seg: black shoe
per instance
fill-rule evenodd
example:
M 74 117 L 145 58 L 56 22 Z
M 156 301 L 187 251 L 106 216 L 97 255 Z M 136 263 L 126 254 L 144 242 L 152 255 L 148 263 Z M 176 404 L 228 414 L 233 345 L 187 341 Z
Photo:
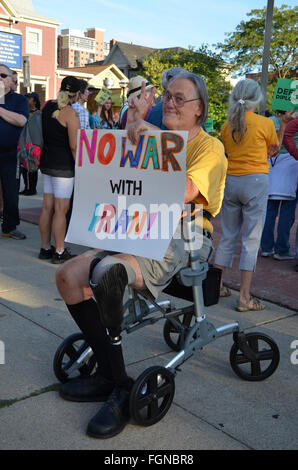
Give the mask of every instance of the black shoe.
M 107 400 L 107 399 L 113 390 L 115 385 L 112 381 L 106 379 L 97 373 L 96 373 L 88 377 L 85 377 L 72 379 L 67 382 L 60 387 L 59 393 L 61 397 L 68 401 L 81 402 L 99 402 Z
M 91 420 L 88 425 L 87 431 L 87 435 L 95 438 L 104 439 L 112 437 L 120 433 L 124 428 L 130 419 L 129 404 L 130 390 L 124 389 L 126 388 L 115 387 L 113 391 L 106 402 L 95 416 Z
M 74 257 L 76 255 L 72 255 L 68 249 L 66 247 L 61 255 L 56 252 L 53 253 L 52 262 L 54 264 L 61 264 L 70 259 Z
M 19 192 L 19 195 L 26 195 L 26 194 L 28 191 L 29 190 L 25 188 L 24 190 Z
M 119 332 L 112 333 L 115 328 L 115 324 L 121 326 L 123 318 L 123 297 L 125 289 L 128 283 L 128 279 L 126 270 L 122 264 L 116 264 L 111 266 L 107 272 L 103 276 L 96 286 L 90 284 L 99 309 L 103 325 L 107 328 L 112 336 L 118 336 Z
M 43 259 L 43 260 L 47 259 L 51 259 L 53 256 L 54 251 L 55 253 L 55 248 L 54 246 L 50 246 L 52 247 L 48 249 L 41 248 L 38 257 L 39 259 Z
M 25 196 L 29 196 L 36 195 L 37 193 L 37 191 L 35 190 L 26 190 L 28 191 L 24 191 L 23 194 Z

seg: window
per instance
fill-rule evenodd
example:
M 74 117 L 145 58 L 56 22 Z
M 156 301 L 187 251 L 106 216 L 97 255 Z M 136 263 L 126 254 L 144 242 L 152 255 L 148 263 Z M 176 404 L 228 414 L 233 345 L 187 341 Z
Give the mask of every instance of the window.
M 76 67 L 80 65 L 79 63 L 80 59 L 80 55 L 79 51 L 75 51 L 74 54 L 74 66 Z
M 28 27 L 26 27 L 26 53 L 29 54 L 42 55 L 42 31 L 43 30 L 34 28 Z

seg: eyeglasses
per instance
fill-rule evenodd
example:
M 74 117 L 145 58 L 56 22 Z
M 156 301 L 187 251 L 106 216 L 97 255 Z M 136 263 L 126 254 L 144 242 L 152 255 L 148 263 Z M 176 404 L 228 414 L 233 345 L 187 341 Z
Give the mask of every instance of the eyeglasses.
M 0 73 L 0 77 L 4 79 L 8 77 L 9 75 L 4 73 Z
M 169 102 L 172 98 L 173 104 L 177 107 L 183 107 L 185 104 L 186 103 L 197 100 L 200 100 L 200 98 L 196 98 L 188 100 L 186 100 L 183 98 L 179 96 L 172 95 L 167 91 L 166 91 L 164 96 L 164 100 L 165 102 Z

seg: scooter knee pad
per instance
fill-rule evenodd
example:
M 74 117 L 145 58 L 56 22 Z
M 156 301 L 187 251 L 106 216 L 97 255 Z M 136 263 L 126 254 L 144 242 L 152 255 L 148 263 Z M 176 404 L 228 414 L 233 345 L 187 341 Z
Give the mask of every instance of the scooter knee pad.
M 98 263 L 97 259 L 93 261 L 90 266 L 90 286 L 92 289 L 98 307 L 101 320 L 104 327 L 109 330 L 109 333 L 111 337 L 119 336 L 123 319 L 123 297 L 126 285 L 128 284 L 128 276 L 125 268 L 121 263 L 109 264 L 107 261 L 101 265 L 103 272 L 99 279 L 98 283 L 94 283 L 93 272 Z

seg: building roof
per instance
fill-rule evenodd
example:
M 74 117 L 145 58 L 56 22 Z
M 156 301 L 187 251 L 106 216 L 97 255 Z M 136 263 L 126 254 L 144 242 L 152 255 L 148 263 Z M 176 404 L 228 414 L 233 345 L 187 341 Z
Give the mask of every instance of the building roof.
M 60 70 L 63 74 L 68 73 L 71 75 L 82 74 L 89 75 L 92 79 L 98 76 L 104 72 L 105 72 L 104 76 L 111 73 L 119 79 L 117 80 L 128 80 L 124 73 L 120 70 L 116 64 L 99 65 L 93 64 L 88 64 L 83 67 L 79 67 L 65 68 Z
M 64 68 L 64 70 L 74 71 L 75 72 L 79 72 L 90 73 L 95 75 L 100 73 L 106 69 L 110 67 L 110 64 L 104 65 L 92 64 L 88 64 L 82 67 L 78 67 Z
M 3 3 L 12 8 L 15 12 L 18 17 L 30 18 L 48 22 L 50 23 L 59 25 L 61 23 L 58 21 L 40 14 L 36 13 L 34 7 L 32 3 L 32 0 L 4 0 Z
M 157 50 L 158 49 L 143 46 L 137 45 L 130 43 L 126 43 L 117 41 L 114 45 L 110 52 L 110 53 L 105 60 L 105 64 L 107 61 L 110 55 L 112 55 L 116 47 L 118 47 L 126 58 L 128 62 L 132 68 L 137 68 L 138 64 L 137 65 L 137 61 L 141 59 L 147 55 Z

